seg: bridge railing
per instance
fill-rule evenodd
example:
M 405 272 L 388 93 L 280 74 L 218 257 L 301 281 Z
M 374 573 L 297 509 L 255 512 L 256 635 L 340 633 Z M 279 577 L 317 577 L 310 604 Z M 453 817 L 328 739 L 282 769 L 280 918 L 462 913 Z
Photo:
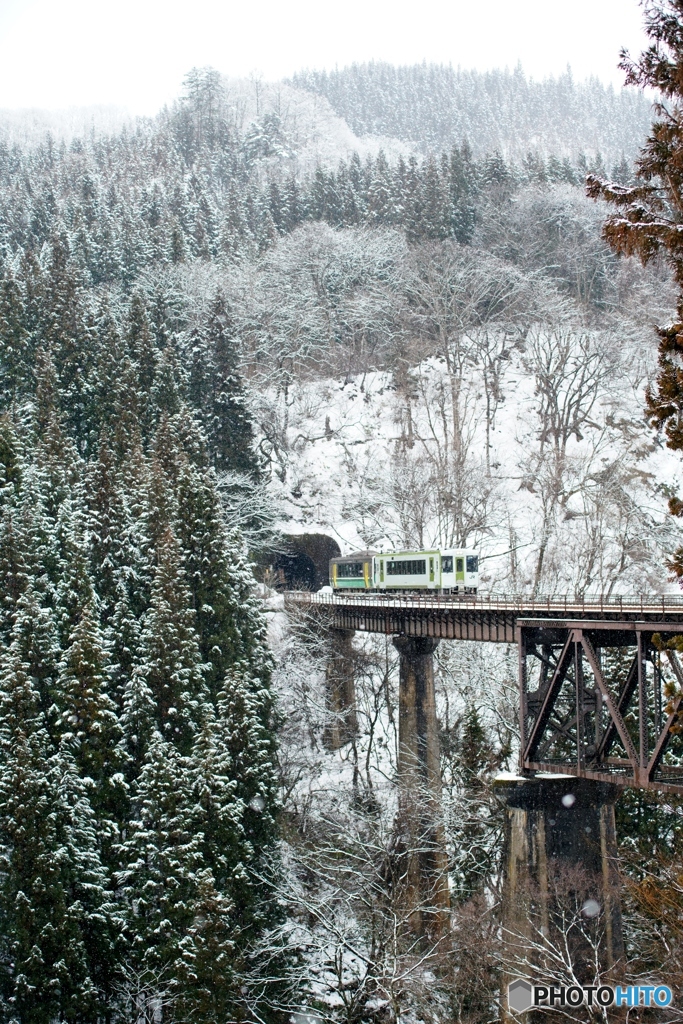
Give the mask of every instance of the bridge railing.
M 624 612 L 628 614 L 638 613 L 646 615 L 674 613 L 683 614 L 683 594 L 639 595 L 588 595 L 579 598 L 567 595 L 484 594 L 470 595 L 441 595 L 427 592 L 407 593 L 382 592 L 342 593 L 313 593 L 305 591 L 290 591 L 285 593 L 285 606 L 330 606 L 388 608 L 407 608 L 477 610 L 521 612 L 532 617 L 536 614 L 571 615 Z

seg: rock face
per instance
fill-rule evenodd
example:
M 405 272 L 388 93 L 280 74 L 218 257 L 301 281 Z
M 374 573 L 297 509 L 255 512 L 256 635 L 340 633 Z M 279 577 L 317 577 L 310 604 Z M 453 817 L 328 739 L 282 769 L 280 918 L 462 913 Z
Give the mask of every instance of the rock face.
M 500 777 L 495 788 L 505 807 L 504 885 L 502 911 L 506 956 L 502 990 L 506 991 L 507 983 L 521 974 L 538 983 L 546 978 L 556 984 L 592 984 L 617 970 L 624 955 L 616 850 L 614 803 L 618 790 L 612 785 L 568 776 L 538 776 L 533 778 Z

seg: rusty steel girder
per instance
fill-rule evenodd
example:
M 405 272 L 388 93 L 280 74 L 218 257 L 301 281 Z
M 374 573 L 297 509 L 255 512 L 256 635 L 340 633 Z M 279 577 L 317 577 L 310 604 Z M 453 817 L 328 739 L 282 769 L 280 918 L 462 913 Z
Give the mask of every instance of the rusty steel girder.
M 683 794 L 683 669 L 671 640 L 682 633 L 680 623 L 623 621 L 519 619 L 516 627 L 519 658 L 520 720 L 520 767 L 524 773 L 549 772 L 570 774 L 593 780 Z
M 291 612 L 320 615 L 332 628 L 382 633 L 395 636 L 519 644 L 520 764 L 521 773 L 549 772 L 580 776 L 588 779 L 683 794 L 683 667 L 677 655 L 675 637 L 683 643 L 683 595 L 601 596 L 574 599 L 568 596 L 482 595 L 459 597 L 430 594 L 316 594 L 292 592 L 285 595 L 285 608 Z

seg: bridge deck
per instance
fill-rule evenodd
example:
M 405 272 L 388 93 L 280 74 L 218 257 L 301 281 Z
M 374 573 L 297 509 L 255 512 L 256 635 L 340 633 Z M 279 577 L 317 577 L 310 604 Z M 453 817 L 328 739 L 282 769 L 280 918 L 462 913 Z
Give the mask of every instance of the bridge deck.
M 285 595 L 285 608 L 324 616 L 327 627 L 406 636 L 519 644 L 520 767 L 523 772 L 557 771 L 622 785 L 638 786 L 683 794 L 683 667 L 675 650 L 661 644 L 654 634 L 683 634 L 683 595 L 601 596 L 582 598 L 483 594 L 459 597 L 434 594 L 345 594 L 290 592 Z M 633 648 L 633 657 L 628 666 L 603 668 L 603 652 L 611 647 Z
M 340 628 L 382 633 L 450 639 L 464 639 L 487 642 L 517 643 L 516 628 L 523 619 L 530 627 L 535 620 L 546 628 L 566 628 L 566 622 L 595 624 L 593 628 L 609 628 L 616 632 L 631 632 L 641 629 L 664 631 L 683 629 L 683 595 L 598 596 L 579 599 L 563 596 L 536 596 L 483 594 L 474 596 L 442 595 L 425 593 L 409 594 L 381 594 L 377 593 L 343 594 L 289 592 L 284 595 L 287 609 L 319 609 L 329 614 L 334 625 Z

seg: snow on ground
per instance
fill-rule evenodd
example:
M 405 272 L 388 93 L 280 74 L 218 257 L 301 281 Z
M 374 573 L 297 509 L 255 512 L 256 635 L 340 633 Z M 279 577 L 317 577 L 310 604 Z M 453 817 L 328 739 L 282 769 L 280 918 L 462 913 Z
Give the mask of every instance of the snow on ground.
M 426 490 L 437 486 L 424 469 L 443 441 L 435 403 L 447 384 L 444 366 L 437 360 L 426 361 L 412 372 L 424 400 L 412 401 L 412 447 L 406 444 L 405 398 L 397 392 L 391 373 L 373 372 L 344 381 L 330 379 L 302 384 L 287 396 L 286 464 L 271 484 L 284 512 L 281 526 L 286 533 L 324 532 L 337 540 L 344 554 L 367 547 L 391 549 L 418 543 L 405 533 L 405 509 L 394 493 L 406 472 L 418 472 L 415 496 L 403 497 L 403 504 L 422 500 Z M 663 555 L 679 543 L 677 526 L 667 514 L 667 488 L 676 489 L 682 477 L 680 459 L 657 440 L 642 419 L 626 421 L 623 407 L 642 408 L 642 393 L 626 394 L 624 381 L 601 392 L 588 423 L 566 443 L 567 496 L 556 516 L 548 547 L 560 573 L 554 590 L 579 585 L 572 574 L 590 541 L 606 563 L 594 572 L 592 591 L 612 588 L 616 593 L 677 589 L 666 581 Z M 507 370 L 503 400 L 497 409 L 490 433 L 489 471 L 486 466 L 486 438 L 482 391 L 468 384 L 469 417 L 465 423 L 469 449 L 467 475 L 487 497 L 486 524 L 469 535 L 466 543 L 476 545 L 485 561 L 482 581 L 488 590 L 529 589 L 542 529 L 542 474 L 549 471 L 539 458 L 538 398 L 533 379 L 518 358 Z M 422 546 L 450 545 L 443 517 L 428 514 Z M 510 580 L 511 547 L 515 547 L 519 570 L 516 580 Z M 627 566 L 622 572 L 615 567 L 623 547 Z M 618 477 L 618 488 L 603 481 Z M 420 487 L 419 473 L 424 471 L 424 485 Z
M 391 162 L 397 160 L 399 155 L 408 156 L 416 150 L 409 143 L 395 138 L 370 136 L 358 137 L 343 118 L 337 115 L 325 97 L 281 82 L 274 83 L 251 79 L 225 79 L 228 104 L 236 110 L 239 130 L 246 132 L 269 114 L 276 114 L 281 124 L 283 139 L 293 158 L 293 169 L 304 175 L 314 173 L 317 165 L 336 166 L 340 159 L 348 159 L 356 152 L 363 161 L 368 156 L 376 156 L 381 148 Z

